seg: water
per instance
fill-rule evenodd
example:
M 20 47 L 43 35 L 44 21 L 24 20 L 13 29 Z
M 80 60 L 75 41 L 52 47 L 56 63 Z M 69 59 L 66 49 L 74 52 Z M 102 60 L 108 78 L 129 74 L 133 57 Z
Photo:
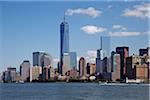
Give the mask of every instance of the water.
M 101 85 L 94 83 L 33 83 L 17 84 L 13 83 L 15 84 L 0 84 L 0 100 L 149 100 L 149 85 L 126 85 Z

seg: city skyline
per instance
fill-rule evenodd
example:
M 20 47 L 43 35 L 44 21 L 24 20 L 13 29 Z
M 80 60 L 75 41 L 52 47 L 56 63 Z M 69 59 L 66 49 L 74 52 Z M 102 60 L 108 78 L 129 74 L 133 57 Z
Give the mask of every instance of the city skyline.
M 0 51 L 2 54 L 1 63 L 0 67 L 1 65 L 2 71 L 8 67 L 16 67 L 18 68 L 22 61 L 26 59 L 32 62 L 32 53 L 38 51 L 44 51 L 49 53 L 53 57 L 54 61 L 58 61 L 59 57 L 60 44 L 59 37 L 60 37 L 59 26 L 63 19 L 64 10 L 65 8 L 66 19 L 69 24 L 70 45 L 70 51 L 74 51 L 77 52 L 78 57 L 84 56 L 87 60 L 87 62 L 92 61 L 96 56 L 96 50 L 100 48 L 100 42 L 99 40 L 100 36 L 111 36 L 111 49 L 110 51 L 114 50 L 118 46 L 129 46 L 130 50 L 129 51 L 130 55 L 133 53 L 138 54 L 138 49 L 148 47 L 148 21 L 149 17 L 145 15 L 141 16 L 129 14 L 136 9 L 144 8 L 146 4 L 149 8 L 148 4 L 141 2 L 129 2 L 130 4 L 123 2 L 117 2 L 124 6 L 119 9 L 117 8 L 121 6 L 117 6 L 114 2 L 98 2 L 98 4 L 94 1 L 91 5 L 90 2 L 82 2 L 87 4 L 86 6 L 82 6 L 76 1 L 74 6 L 72 2 L 47 2 L 49 3 L 27 2 L 23 3 L 19 2 L 1 2 L 2 8 L 2 50 Z M 109 20 L 109 14 L 113 15 L 112 19 L 113 21 Z M 130 21 L 135 22 L 134 27 L 133 28 Z M 133 11 L 127 13 L 127 8 Z M 64 5 L 59 8 L 55 5 L 60 5 Z M 52 11 L 56 11 L 53 13 L 47 13 Z M 103 6 L 98 7 L 99 4 Z M 105 7 L 107 9 L 101 9 Z M 118 17 L 117 15 L 123 15 Z

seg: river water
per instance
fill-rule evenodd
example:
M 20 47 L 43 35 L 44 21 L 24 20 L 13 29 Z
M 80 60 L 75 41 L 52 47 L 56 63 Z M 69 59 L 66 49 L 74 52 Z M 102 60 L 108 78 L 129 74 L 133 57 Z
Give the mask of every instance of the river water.
M 119 85 L 113 84 L 108 85 L 93 83 L 30 83 L 20 84 L 12 83 L 9 83 L 5 84 L 0 84 L 0 100 L 149 100 L 149 87 L 150 85 L 146 84 L 142 84 L 138 85 L 134 84 L 117 84 Z

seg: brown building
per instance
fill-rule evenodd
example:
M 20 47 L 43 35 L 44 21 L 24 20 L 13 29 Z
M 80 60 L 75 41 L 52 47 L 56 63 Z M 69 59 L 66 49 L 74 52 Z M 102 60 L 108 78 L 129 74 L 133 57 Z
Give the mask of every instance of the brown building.
M 96 70 L 96 64 L 91 63 L 87 63 L 86 70 L 87 68 L 87 74 L 90 75 L 95 74 Z
M 115 80 L 120 79 L 120 74 L 121 76 L 120 71 L 120 54 L 113 54 L 112 58 L 113 57 L 112 63 L 113 61 L 112 69 L 113 67 L 112 77 L 112 81 L 117 81 Z
M 146 81 L 148 81 L 148 65 L 146 64 L 142 64 L 144 65 L 137 65 L 136 68 L 136 79 L 139 79 L 145 82 Z
M 126 73 L 126 77 L 129 79 L 138 79 L 143 82 L 147 82 L 149 78 L 149 62 L 148 64 L 147 60 L 148 62 L 147 57 L 143 56 L 133 55 L 134 56 L 127 57 L 126 60 L 126 64 L 127 68 Z
M 86 76 L 86 62 L 84 58 L 82 56 L 79 61 L 79 75 L 82 76 Z

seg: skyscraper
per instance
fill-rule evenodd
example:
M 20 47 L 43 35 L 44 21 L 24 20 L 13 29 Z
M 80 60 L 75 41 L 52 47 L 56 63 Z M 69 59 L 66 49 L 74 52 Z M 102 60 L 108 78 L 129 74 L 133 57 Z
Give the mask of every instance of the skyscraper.
M 41 58 L 44 54 L 44 52 L 33 52 L 33 66 L 42 66 L 41 61 L 40 63 Z
M 104 63 L 104 57 L 106 62 L 107 58 L 107 56 L 109 56 L 110 45 L 110 41 L 106 41 L 111 39 L 108 38 L 110 37 L 100 37 L 100 49 L 97 50 L 96 66 L 96 73 L 98 74 L 103 73 L 103 69 L 105 69 L 103 67 L 105 66 L 107 70 L 107 64 L 108 63 Z M 106 64 L 106 65 L 102 65 L 105 64 Z
M 51 76 L 49 75 L 51 75 L 52 65 L 53 61 L 51 55 L 47 53 L 44 53 L 40 60 L 42 67 L 41 65 L 42 69 L 42 78 L 41 76 L 42 80 L 49 80 Z
M 142 65 L 140 63 L 141 61 L 140 56 L 134 55 L 131 56 L 126 58 L 126 77 L 129 79 L 136 79 L 136 65 Z
M 125 79 L 126 71 L 126 57 L 128 57 L 129 53 L 129 47 L 117 47 L 116 49 L 116 53 L 119 54 L 120 54 L 120 72 L 121 76 L 120 77 L 121 79 Z
M 77 56 L 76 52 L 71 52 L 69 53 L 70 55 L 70 65 L 71 69 L 77 69 Z
M 63 21 L 60 25 L 60 71 L 59 71 L 62 75 L 63 61 L 64 53 L 69 53 L 69 24 L 65 21 L 65 17 L 64 15 L 64 20 Z
M 20 66 L 20 72 L 21 80 L 25 81 L 29 81 L 30 73 L 30 62 L 28 60 L 24 60 L 22 64 Z
M 86 76 L 86 62 L 84 58 L 82 56 L 79 61 L 79 75 L 82 76 Z
M 117 53 L 113 51 L 111 55 L 112 60 L 111 58 L 112 69 L 113 67 L 112 72 L 112 80 L 115 81 L 120 79 L 120 54 L 117 54 Z
M 62 75 L 67 75 L 67 72 L 71 69 L 70 64 L 70 57 L 69 53 L 64 53 L 63 58 L 63 66 L 61 67 L 63 67 L 62 71 Z
M 7 67 L 7 71 L 3 72 L 3 81 L 6 82 L 15 82 L 16 80 L 16 68 L 9 67 L 8 69 Z
M 51 55 L 47 53 L 43 53 L 42 57 L 40 59 L 41 67 L 43 67 L 52 66 L 53 60 Z
M 144 55 L 148 56 L 149 51 L 149 47 L 148 47 L 144 49 L 139 49 L 139 54 L 140 56 L 144 56 Z

